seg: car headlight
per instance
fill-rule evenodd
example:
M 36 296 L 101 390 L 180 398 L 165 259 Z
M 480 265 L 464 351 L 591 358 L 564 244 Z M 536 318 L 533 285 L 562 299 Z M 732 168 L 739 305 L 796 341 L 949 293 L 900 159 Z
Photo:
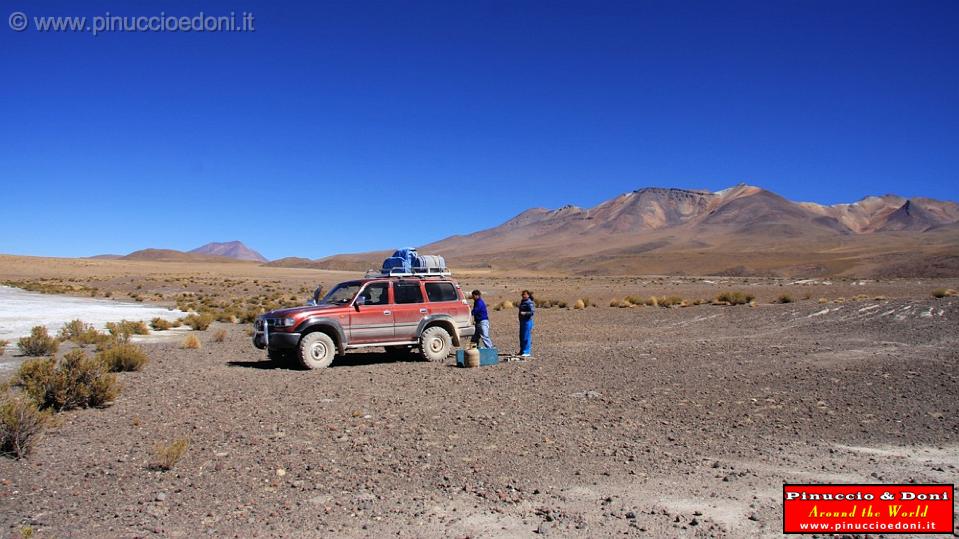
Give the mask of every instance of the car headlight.
M 277 320 L 277 325 L 280 327 L 290 327 L 294 326 L 295 322 L 296 321 L 292 318 L 283 318 Z

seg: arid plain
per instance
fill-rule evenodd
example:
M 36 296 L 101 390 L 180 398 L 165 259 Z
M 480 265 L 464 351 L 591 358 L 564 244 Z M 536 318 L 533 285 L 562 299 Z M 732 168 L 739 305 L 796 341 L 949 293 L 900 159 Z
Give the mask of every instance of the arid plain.
M 0 256 L 0 281 L 30 289 L 215 311 L 223 315 L 207 331 L 160 331 L 140 344 L 151 360 L 142 371 L 119 374 L 122 392 L 110 406 L 61 412 L 26 459 L 0 458 L 0 535 L 34 532 L 39 537 L 352 536 L 605 536 L 780 537 L 783 482 L 955 482 L 959 463 L 959 297 L 933 298 L 933 291 L 959 288 L 959 279 L 781 279 L 754 277 L 572 277 L 527 273 L 458 272 L 462 287 L 483 289 L 491 305 L 516 298 L 522 288 L 566 306 L 538 309 L 532 360 L 474 369 L 397 358 L 378 351 L 346 354 L 325 371 L 301 371 L 275 365 L 251 345 L 243 317 L 276 304 L 303 303 L 315 287 L 355 277 L 358 273 L 267 267 L 258 264 L 65 259 Z M 492 339 L 501 350 L 516 351 L 516 311 L 506 308 L 492 311 Z M 180 438 L 189 444 L 179 463 L 165 472 L 152 466 L 156 446 Z M 754 296 L 752 305 L 714 305 L 718 294 L 735 291 Z M 200 337 L 200 349 L 182 347 L 187 333 Z

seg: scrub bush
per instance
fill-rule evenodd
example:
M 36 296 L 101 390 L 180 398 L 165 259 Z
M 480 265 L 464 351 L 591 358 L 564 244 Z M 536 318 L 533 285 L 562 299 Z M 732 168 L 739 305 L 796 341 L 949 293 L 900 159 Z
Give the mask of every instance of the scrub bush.
M 26 457 L 40 437 L 44 429 L 50 422 L 50 414 L 40 410 L 35 402 L 23 396 L 17 395 L 10 391 L 6 391 L 0 399 L 0 453 L 11 456 L 18 459 Z
M 105 325 L 111 335 L 116 336 L 145 335 L 149 335 L 149 329 L 145 323 L 141 320 L 137 321 L 120 320 L 122 321 L 115 323 L 110 322 Z
M 205 314 L 191 314 L 183 318 L 183 323 L 191 328 L 195 331 L 203 331 L 207 329 L 214 320 L 212 315 L 204 313 Z
M 115 399 L 120 391 L 115 375 L 108 373 L 105 365 L 94 357 L 88 357 L 82 350 L 78 349 L 67 353 L 59 363 L 53 358 L 41 358 L 22 363 L 14 382 L 22 387 L 25 391 L 42 409 L 51 408 L 58 411 L 81 407 L 97 407 L 105 405 Z
M 719 294 L 716 299 L 716 302 L 721 304 L 736 305 L 743 305 L 748 304 L 756 298 L 751 294 L 746 293 L 739 291 L 727 291 Z
M 131 343 L 117 343 L 112 346 L 98 353 L 96 357 L 111 372 L 119 372 L 140 371 L 150 359 L 147 356 L 139 346 Z
M 58 337 L 60 341 L 71 341 L 79 345 L 97 344 L 104 336 L 93 325 L 87 324 L 78 318 L 65 324 L 58 332 Z
M 36 357 L 52 355 L 56 353 L 59 347 L 59 342 L 54 338 L 50 336 L 47 330 L 44 326 L 36 326 L 32 328 L 30 336 L 18 339 L 18 346 L 22 354 L 29 356 Z

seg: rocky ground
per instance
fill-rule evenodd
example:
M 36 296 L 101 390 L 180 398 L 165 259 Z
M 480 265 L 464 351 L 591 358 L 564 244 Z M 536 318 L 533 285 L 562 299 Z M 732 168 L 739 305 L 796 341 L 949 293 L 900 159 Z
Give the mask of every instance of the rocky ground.
M 932 299 L 928 293 L 937 283 L 846 283 L 827 290 L 833 299 L 867 288 L 868 299 L 819 304 L 819 288 L 797 303 L 731 307 L 542 309 L 537 313 L 533 360 L 470 370 L 392 357 L 380 352 L 349 353 L 324 372 L 278 368 L 250 345 L 245 325 L 217 324 L 199 334 L 204 345 L 196 351 L 181 348 L 182 335 L 143 343 L 152 360 L 143 372 L 121 374 L 123 394 L 108 408 L 65 412 L 27 460 L 0 459 L 0 536 L 13 536 L 28 527 L 41 537 L 352 536 L 452 537 L 555 536 L 781 537 L 783 482 L 956 482 L 959 464 L 959 298 Z M 571 299 L 582 293 L 617 295 L 623 283 L 593 282 L 594 290 L 553 281 L 523 281 L 475 277 L 463 286 L 504 287 L 503 296 L 530 285 Z M 151 470 L 155 446 L 182 437 L 190 442 L 183 459 L 169 472 Z M 513 310 L 492 311 L 493 340 L 505 351 L 515 351 L 517 327 Z M 718 285 L 699 282 L 675 287 L 686 297 L 714 294 Z M 783 288 L 768 282 L 761 295 L 772 297 Z M 227 329 L 225 342 L 213 342 L 214 331 Z M 786 287 L 799 297 L 806 283 Z

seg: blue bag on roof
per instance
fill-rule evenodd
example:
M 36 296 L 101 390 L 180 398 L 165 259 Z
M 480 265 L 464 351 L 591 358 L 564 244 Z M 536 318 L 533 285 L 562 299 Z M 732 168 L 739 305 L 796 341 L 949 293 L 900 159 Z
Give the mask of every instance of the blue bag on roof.
M 425 272 L 429 272 L 429 270 L 446 270 L 446 265 L 445 260 L 442 256 L 426 255 L 422 255 L 418 254 L 415 248 L 398 249 L 389 257 L 384 260 L 382 272 L 387 274 L 391 272 L 404 273 Z

